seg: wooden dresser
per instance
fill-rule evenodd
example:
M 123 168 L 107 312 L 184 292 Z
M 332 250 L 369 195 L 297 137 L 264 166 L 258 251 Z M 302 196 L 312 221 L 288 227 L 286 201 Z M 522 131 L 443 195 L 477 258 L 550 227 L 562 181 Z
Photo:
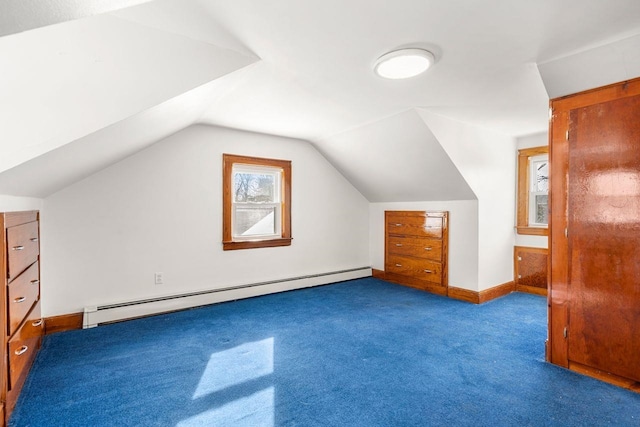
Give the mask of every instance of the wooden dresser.
M 2 410 L 5 416 L 0 421 L 0 425 L 4 425 L 5 418 L 9 418 L 40 345 L 44 330 L 44 322 L 40 313 L 39 230 L 39 214 L 36 210 L 35 211 L 19 212 L 0 213 L 0 220 L 3 230 L 0 263 L 3 273 L 2 297 L 0 304 L 2 312 L 2 336 L 4 345 L 0 351 L 4 366 L 0 371 Z
M 447 295 L 448 277 L 448 211 L 385 211 L 385 280 L 417 288 L 441 295 Z

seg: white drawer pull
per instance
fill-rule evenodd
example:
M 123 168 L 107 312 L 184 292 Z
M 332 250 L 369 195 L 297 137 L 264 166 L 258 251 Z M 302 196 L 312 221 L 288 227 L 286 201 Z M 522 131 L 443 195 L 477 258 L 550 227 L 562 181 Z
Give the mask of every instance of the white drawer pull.
M 394 265 L 397 267 L 402 267 L 402 265 L 397 263 Z
M 433 273 L 433 271 L 431 270 L 425 269 L 424 272 L 427 273 Z
M 402 224 L 400 223 L 395 223 L 394 225 L 398 227 L 402 226 Z
M 36 285 L 39 284 L 39 280 L 37 279 L 33 279 L 35 280 L 31 280 L 30 282 L 32 285 Z
M 14 301 L 16 303 L 21 303 L 25 301 L 26 299 L 27 298 L 23 296 L 21 297 L 15 298 Z
M 19 251 L 24 249 L 24 246 L 14 246 L 12 249 L 12 250 Z
M 24 345 L 23 346 L 16 350 L 15 349 L 15 354 L 19 356 L 23 354 L 28 350 L 28 346 Z
M 35 238 L 31 238 L 30 241 L 33 242 L 38 242 L 39 239 L 36 237 Z
M 43 319 L 39 319 L 39 320 L 33 322 L 32 325 L 34 327 L 38 327 L 42 325 L 43 323 Z
M 424 249 L 427 251 L 431 251 L 432 249 L 432 247 L 425 247 Z
M 395 244 L 395 246 L 400 247 L 404 246 L 401 244 Z

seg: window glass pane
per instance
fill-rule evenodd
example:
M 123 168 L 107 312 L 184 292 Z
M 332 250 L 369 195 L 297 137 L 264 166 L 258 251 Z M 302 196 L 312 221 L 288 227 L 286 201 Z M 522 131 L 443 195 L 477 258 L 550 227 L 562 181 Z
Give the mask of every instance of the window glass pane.
M 533 191 L 538 192 L 548 192 L 548 161 L 546 160 L 534 162 L 535 180 L 533 184 Z
M 276 181 L 276 174 L 270 174 L 248 173 L 234 172 L 234 201 L 245 203 L 272 203 L 277 202 Z
M 275 217 L 275 206 L 263 206 L 257 205 L 255 206 L 235 206 L 235 215 L 233 223 L 234 233 L 235 236 L 246 236 L 273 235 L 276 231 Z
M 535 224 L 548 224 L 548 195 L 535 195 Z

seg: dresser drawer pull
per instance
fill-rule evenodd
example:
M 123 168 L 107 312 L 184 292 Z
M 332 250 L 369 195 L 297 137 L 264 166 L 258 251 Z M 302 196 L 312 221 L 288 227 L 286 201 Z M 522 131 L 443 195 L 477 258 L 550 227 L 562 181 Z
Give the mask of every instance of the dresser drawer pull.
M 16 350 L 15 349 L 15 354 L 19 356 L 23 354 L 28 351 L 28 346 L 24 345 L 23 346 Z
M 427 251 L 431 251 L 432 249 L 432 247 L 425 247 L 424 249 Z
M 42 325 L 43 323 L 43 319 L 39 319 L 39 320 L 33 322 L 32 325 L 34 327 L 38 327 Z
M 32 285 L 36 285 L 39 284 L 39 280 L 37 279 L 33 279 L 35 280 L 31 280 L 30 282 Z
M 433 273 L 433 271 L 431 270 L 425 269 L 424 272 L 427 273 Z
M 22 296 L 23 297 L 19 297 L 14 299 L 14 303 L 21 303 L 25 301 L 26 299 L 26 297 Z
M 404 246 L 403 245 L 398 243 L 396 244 L 395 245 L 395 246 L 400 247 Z
M 397 263 L 394 265 L 397 267 L 402 267 L 402 265 Z
M 33 242 L 38 242 L 39 239 L 36 237 L 32 238 L 30 238 L 30 241 Z
M 403 225 L 400 223 L 397 223 L 393 224 L 397 227 L 399 227 Z
M 12 250 L 19 251 L 24 249 L 24 246 L 14 246 L 12 249 Z

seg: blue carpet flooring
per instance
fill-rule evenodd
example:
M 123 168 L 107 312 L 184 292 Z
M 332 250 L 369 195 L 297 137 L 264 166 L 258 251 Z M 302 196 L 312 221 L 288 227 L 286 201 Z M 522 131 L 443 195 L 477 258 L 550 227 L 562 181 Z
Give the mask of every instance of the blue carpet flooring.
M 211 306 L 85 330 L 56 334 L 46 337 L 13 415 L 9 426 L 490 426 L 640 426 L 640 395 L 544 363 L 544 341 L 546 337 L 546 300 L 541 297 L 517 293 L 477 306 L 368 278 Z

